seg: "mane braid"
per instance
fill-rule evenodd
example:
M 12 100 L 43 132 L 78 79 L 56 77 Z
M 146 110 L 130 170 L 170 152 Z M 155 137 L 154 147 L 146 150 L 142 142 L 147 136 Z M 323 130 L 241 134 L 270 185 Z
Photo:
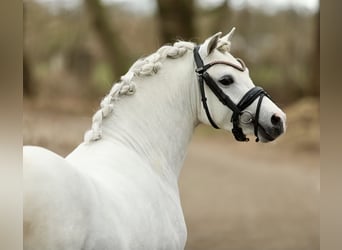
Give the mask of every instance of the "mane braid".
M 112 113 L 114 106 L 114 102 L 119 99 L 120 95 L 133 95 L 136 89 L 135 84 L 133 78 L 137 76 L 150 76 L 156 74 L 162 66 L 162 61 L 167 58 L 175 59 L 183 56 L 187 51 L 192 51 L 196 45 L 194 43 L 182 41 L 178 41 L 172 45 L 166 45 L 161 47 L 154 53 L 144 58 L 139 59 L 133 64 L 125 75 L 121 76 L 120 81 L 116 83 L 114 83 L 108 95 L 104 97 L 100 104 L 100 108 L 93 116 L 91 129 L 86 132 L 84 136 L 84 142 L 87 143 L 98 140 L 102 138 L 102 123 L 103 119 L 107 117 Z

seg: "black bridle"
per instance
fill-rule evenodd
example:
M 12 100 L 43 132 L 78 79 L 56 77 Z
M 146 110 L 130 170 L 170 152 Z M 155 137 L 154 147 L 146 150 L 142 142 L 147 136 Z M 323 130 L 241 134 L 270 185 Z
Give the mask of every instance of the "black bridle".
M 233 112 L 231 119 L 231 121 L 233 124 L 232 132 L 234 136 L 237 141 L 250 141 L 243 132 L 240 126 L 240 117 L 243 113 L 246 108 L 250 105 L 259 97 L 258 101 L 255 115 L 250 122 L 253 122 L 254 128 L 254 133 L 256 137 L 256 142 L 260 141 L 259 140 L 258 133 L 259 121 L 258 123 L 261 104 L 264 96 L 270 97 L 267 92 L 260 87 L 256 86 L 249 90 L 241 99 L 236 105 L 222 90 L 208 73 L 207 70 L 211 67 L 218 64 L 222 64 L 230 66 L 242 72 L 246 70 L 244 63 L 240 59 L 236 59 L 241 63 L 241 66 L 233 64 L 229 62 L 223 61 L 217 61 L 209 63 L 204 65 L 200 55 L 199 54 L 199 46 L 194 47 L 194 59 L 197 67 L 195 71 L 197 73 L 200 90 L 202 103 L 208 119 L 210 123 L 214 128 L 219 129 L 219 128 L 212 118 L 210 114 L 205 93 L 204 81 L 210 89 L 214 93 L 221 103 L 231 109 Z

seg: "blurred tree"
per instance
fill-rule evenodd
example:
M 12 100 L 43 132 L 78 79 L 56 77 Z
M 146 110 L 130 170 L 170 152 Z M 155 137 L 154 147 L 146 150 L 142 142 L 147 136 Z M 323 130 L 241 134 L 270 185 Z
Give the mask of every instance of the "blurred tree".
M 246 6 L 238 12 L 238 16 L 237 20 L 239 33 L 242 36 L 248 41 L 254 32 L 253 31 L 251 28 L 254 17 L 253 13 L 254 14 L 248 6 Z
M 162 38 L 162 42 L 165 43 L 175 41 L 175 39 L 180 39 L 189 40 L 193 38 L 195 34 L 194 23 L 194 0 L 157 0 L 158 8 L 158 14 L 160 26 L 160 33 Z
M 210 27 L 210 34 L 213 34 L 219 31 L 222 31 L 223 33 L 224 34 L 229 31 L 230 28 L 232 28 L 232 24 L 230 22 L 232 19 L 232 10 L 230 6 L 230 0 L 224 0 L 226 1 L 222 1 L 222 3 L 215 8 L 212 9 L 208 14 L 214 15 L 213 16 Z
M 91 73 L 95 63 L 94 61 L 94 57 L 89 50 L 83 43 L 79 42 L 75 42 L 73 45 L 66 49 L 65 54 L 65 60 L 66 68 L 76 76 L 83 83 L 88 81 L 91 77 Z
M 89 15 L 91 24 L 93 28 L 97 34 L 110 63 L 114 75 L 119 76 L 125 73 L 128 67 L 125 63 L 124 56 L 124 47 L 118 35 L 115 31 L 111 26 L 108 21 L 105 10 L 101 3 L 101 0 L 85 0 L 85 4 Z
M 26 52 L 25 54 L 25 49 L 24 47 L 23 58 L 23 95 L 27 97 L 32 97 L 35 93 L 34 85 L 32 77 L 32 73 L 30 65 L 28 61 L 27 54 Z M 23 23 L 25 24 L 26 18 L 26 2 L 23 2 Z M 25 25 L 23 27 L 23 36 L 25 40 Z
M 31 97 L 34 96 L 35 92 L 34 85 L 32 79 L 31 69 L 27 60 L 27 57 L 25 53 L 24 52 L 23 59 L 23 95 L 27 97 Z
M 320 41 L 320 12 L 319 10 L 315 17 L 315 32 L 314 45 L 314 49 L 311 57 L 312 61 L 311 66 L 312 64 L 312 72 L 311 76 L 313 76 L 308 80 L 310 81 L 308 85 L 309 87 L 308 94 L 314 96 L 319 97 L 320 93 Z

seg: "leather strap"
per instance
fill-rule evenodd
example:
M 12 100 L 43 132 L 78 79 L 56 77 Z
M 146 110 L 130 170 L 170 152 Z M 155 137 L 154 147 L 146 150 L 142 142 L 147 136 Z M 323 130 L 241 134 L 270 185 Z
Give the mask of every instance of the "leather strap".
M 205 93 L 204 82 L 202 77 L 198 77 L 199 84 L 200 88 L 201 96 L 201 100 L 205 111 L 208 119 L 210 123 L 215 129 L 219 129 L 219 128 L 214 121 L 211 116 L 210 113 L 207 103 L 207 99 Z

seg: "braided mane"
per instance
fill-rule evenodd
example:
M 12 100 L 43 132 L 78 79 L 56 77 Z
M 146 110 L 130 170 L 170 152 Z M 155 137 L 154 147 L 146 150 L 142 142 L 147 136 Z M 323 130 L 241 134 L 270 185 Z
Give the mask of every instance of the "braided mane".
M 125 75 L 121 76 L 120 81 L 114 84 L 109 93 L 109 94 L 104 97 L 100 104 L 100 108 L 93 116 L 92 121 L 92 125 L 91 129 L 86 132 L 84 136 L 84 140 L 86 143 L 97 140 L 101 139 L 102 135 L 102 131 L 101 127 L 103 119 L 109 116 L 112 111 L 113 111 L 114 105 L 113 103 L 122 95 L 133 95 L 135 92 L 135 84 L 133 80 L 135 76 L 150 76 L 156 74 L 162 66 L 162 61 L 167 58 L 175 59 L 183 56 L 187 51 L 192 51 L 196 45 L 194 43 L 182 41 L 178 41 L 172 45 L 166 45 L 161 47 L 154 53 L 144 58 L 137 60 L 131 67 Z

